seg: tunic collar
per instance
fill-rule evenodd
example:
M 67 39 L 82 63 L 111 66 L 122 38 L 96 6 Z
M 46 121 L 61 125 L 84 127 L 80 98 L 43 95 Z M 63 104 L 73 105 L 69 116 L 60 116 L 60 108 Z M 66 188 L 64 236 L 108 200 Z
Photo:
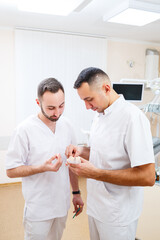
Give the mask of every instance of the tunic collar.
M 99 117 L 105 115 L 109 114 L 110 113 L 115 109 L 118 108 L 116 107 L 120 105 L 119 104 L 123 103 L 125 100 L 123 96 L 124 95 L 119 94 L 120 97 L 117 99 L 115 99 L 117 100 L 113 102 L 109 107 L 105 109 L 103 113 L 99 113 Z

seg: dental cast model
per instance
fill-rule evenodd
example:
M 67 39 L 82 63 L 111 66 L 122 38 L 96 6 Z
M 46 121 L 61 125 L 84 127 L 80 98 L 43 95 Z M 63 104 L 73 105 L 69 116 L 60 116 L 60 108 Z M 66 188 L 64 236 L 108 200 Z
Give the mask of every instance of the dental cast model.
M 76 164 L 82 163 L 81 162 L 80 157 L 75 157 L 71 156 L 67 159 L 67 163 Z

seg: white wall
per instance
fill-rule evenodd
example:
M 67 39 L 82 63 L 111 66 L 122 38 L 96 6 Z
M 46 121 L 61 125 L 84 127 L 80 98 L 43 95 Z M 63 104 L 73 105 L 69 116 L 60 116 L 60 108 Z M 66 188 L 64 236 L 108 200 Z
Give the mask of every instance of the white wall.
M 112 81 L 118 81 L 123 78 L 137 78 L 144 79 L 145 75 L 145 53 L 146 49 L 155 49 L 159 51 L 160 53 L 160 44 L 156 44 L 144 42 L 130 42 L 119 40 L 108 40 L 107 62 L 108 63 L 107 67 L 108 73 Z M 131 68 L 128 63 L 129 61 L 133 61 L 135 65 Z
M 1 111 L 0 118 L 0 183 L 5 183 L 10 182 L 19 181 L 19 179 L 10 179 L 6 176 L 5 165 L 5 155 L 9 140 L 11 134 L 15 126 L 15 81 L 14 60 L 14 31 L 9 29 L 0 29 L 0 91 L 0 113 Z
M 0 95 L 0 107 L 1 111 L 0 124 L 0 136 L 10 136 L 15 125 L 15 89 L 14 62 L 14 31 L 10 30 L 0 30 L 0 90 L 1 88 Z

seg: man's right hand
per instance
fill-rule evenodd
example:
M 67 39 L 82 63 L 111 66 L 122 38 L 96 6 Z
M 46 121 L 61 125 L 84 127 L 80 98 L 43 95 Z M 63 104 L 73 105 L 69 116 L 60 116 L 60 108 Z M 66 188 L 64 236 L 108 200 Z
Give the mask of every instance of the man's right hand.
M 62 161 L 61 156 L 62 155 L 58 154 L 52 157 L 43 164 L 43 168 L 44 172 L 49 171 L 57 172 L 61 166 L 62 165 Z M 54 161 L 56 162 L 53 162 Z
M 66 149 L 65 154 L 68 159 L 70 156 L 76 157 L 80 155 L 80 148 L 79 148 L 76 146 L 70 144 Z

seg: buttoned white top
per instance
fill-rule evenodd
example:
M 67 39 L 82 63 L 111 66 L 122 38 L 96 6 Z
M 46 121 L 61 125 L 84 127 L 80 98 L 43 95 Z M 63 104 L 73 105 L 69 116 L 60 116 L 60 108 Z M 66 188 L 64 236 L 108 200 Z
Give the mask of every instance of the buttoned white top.
M 97 168 L 110 170 L 125 169 L 150 163 L 154 163 L 154 157 L 151 132 L 149 122 L 146 116 L 134 105 L 128 102 L 121 95 L 117 100 L 102 113 L 96 116 L 91 127 L 90 144 L 90 157 L 89 161 L 97 167 Z M 88 195 L 87 202 L 87 214 L 104 223 L 108 223 L 116 226 L 123 226 L 127 225 L 139 217 L 142 209 L 143 197 L 143 188 L 139 187 L 121 186 L 101 181 L 90 179 L 88 179 L 87 184 Z
M 58 217 L 62 217 L 66 215 L 70 205 L 70 191 L 68 167 L 65 164 L 66 159 L 65 154 L 66 147 L 70 144 L 75 144 L 75 137 L 72 128 L 67 119 L 62 116 L 60 118 L 56 123 L 56 127 L 55 134 L 36 116 L 31 116 L 28 118 L 16 128 L 10 142 L 7 154 L 6 155 L 6 169 L 10 169 L 18 167 L 24 165 L 38 165 L 42 164 L 56 154 L 60 152 L 63 162 L 61 168 L 56 172 L 49 172 L 40 173 L 22 178 L 22 190 L 25 201 L 24 216 L 27 219 L 31 221 L 41 221 L 51 219 Z

